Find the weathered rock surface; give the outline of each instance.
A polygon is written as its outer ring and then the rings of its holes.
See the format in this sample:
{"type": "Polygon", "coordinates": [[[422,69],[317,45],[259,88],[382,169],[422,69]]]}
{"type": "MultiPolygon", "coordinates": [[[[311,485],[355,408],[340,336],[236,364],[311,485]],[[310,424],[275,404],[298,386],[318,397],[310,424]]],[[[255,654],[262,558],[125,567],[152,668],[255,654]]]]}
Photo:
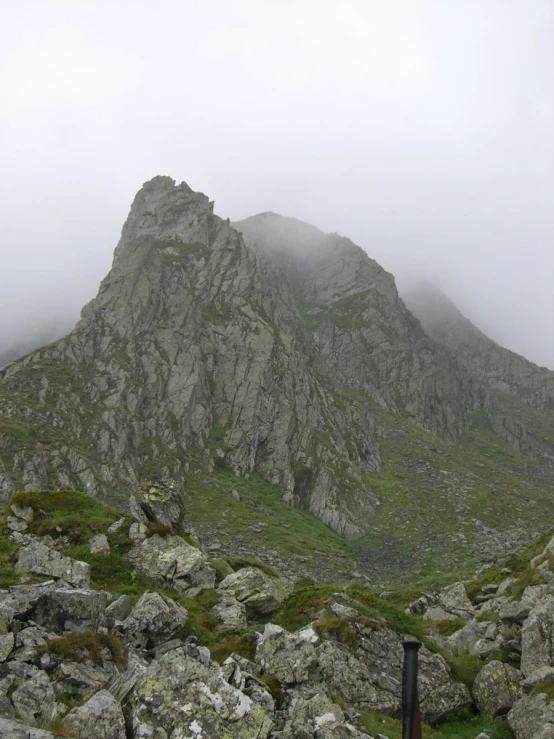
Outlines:
{"type": "Polygon", "coordinates": [[[207,557],[198,549],[188,544],[178,536],[161,536],[156,534],[137,543],[127,556],[132,567],[145,575],[183,592],[194,589],[198,592],[202,589],[209,589],[215,587],[215,570],[210,567],[207,557]]]}
{"type": "Polygon", "coordinates": [[[548,702],[544,693],[540,693],[536,695],[524,695],[516,701],[508,715],[508,721],[517,739],[554,739],[554,703],[548,702]]]}
{"type": "Polygon", "coordinates": [[[121,707],[110,692],[106,690],[100,690],[82,705],[70,711],[64,719],[64,723],[76,739],[125,739],[125,721],[121,707]]]}
{"type": "Polygon", "coordinates": [[[134,493],[134,502],[131,503],[131,508],[136,512],[139,508],[144,516],[140,522],[152,521],[166,527],[175,533],[188,532],[189,527],[186,521],[186,515],[183,497],[183,493],[173,480],[167,480],[154,485],[146,483],[140,486],[134,493]]]}
{"type": "Polygon", "coordinates": [[[102,591],[79,589],[55,589],[43,593],[37,600],[32,612],[33,622],[58,634],[70,631],[98,630],[106,625],[105,608],[109,594],[102,591]]]}
{"type": "Polygon", "coordinates": [[[76,587],[89,587],[89,573],[90,567],[87,563],[78,561],[62,555],[58,552],[36,541],[34,541],[19,550],[17,561],[15,565],[15,571],[19,573],[32,573],[62,579],[76,587]]]}
{"type": "Polygon", "coordinates": [[[188,618],[187,611],[169,598],[160,595],[154,592],[148,592],[143,594],[127,618],[119,625],[119,629],[134,646],[146,649],[159,645],[169,640],[182,630],[188,618]]]}
{"type": "Polygon", "coordinates": [[[475,679],[472,690],[475,701],[481,714],[488,719],[507,713],[512,706],[518,694],[521,680],[521,673],[511,666],[494,660],[484,666],[475,679]]]}
{"type": "Polygon", "coordinates": [[[546,595],[537,601],[535,606],[529,610],[528,618],[524,621],[521,632],[521,671],[527,677],[539,669],[547,667],[554,667],[554,595],[546,595]]]}
{"type": "Polygon", "coordinates": [[[0,736],[4,739],[56,739],[57,735],[47,731],[33,727],[5,718],[0,717],[0,736]]]}
{"type": "Polygon", "coordinates": [[[182,648],[168,653],[150,665],[146,673],[137,682],[132,703],[132,721],[134,736],[140,739],[155,736],[162,730],[166,736],[177,736],[179,732],[187,731],[191,736],[240,738],[251,737],[266,739],[273,723],[262,708],[243,693],[226,682],[219,667],[215,665],[206,666],[188,656],[182,648]]]}
{"type": "Polygon", "coordinates": [[[438,594],[438,605],[430,607],[425,611],[424,618],[431,620],[439,620],[468,619],[472,618],[475,612],[474,608],[466,593],[463,583],[459,582],[446,588],[438,594]]]}
{"type": "Polygon", "coordinates": [[[272,615],[279,607],[280,600],[276,588],[262,570],[254,567],[247,567],[227,576],[219,585],[219,590],[232,592],[236,600],[244,606],[248,617],[272,615]]]}
{"type": "MultiPolygon", "coordinates": [[[[377,711],[396,715],[399,710],[401,675],[403,656],[402,640],[398,635],[386,628],[373,629],[361,624],[354,625],[353,643],[347,646],[332,640],[322,640],[311,626],[291,635],[279,626],[267,624],[257,647],[256,658],[265,672],[276,675],[283,684],[291,686],[309,682],[324,685],[355,708],[377,711]]],[[[442,657],[422,648],[420,655],[419,684],[422,714],[431,720],[437,720],[460,707],[471,704],[469,692],[464,685],[454,682],[442,657]]]]}

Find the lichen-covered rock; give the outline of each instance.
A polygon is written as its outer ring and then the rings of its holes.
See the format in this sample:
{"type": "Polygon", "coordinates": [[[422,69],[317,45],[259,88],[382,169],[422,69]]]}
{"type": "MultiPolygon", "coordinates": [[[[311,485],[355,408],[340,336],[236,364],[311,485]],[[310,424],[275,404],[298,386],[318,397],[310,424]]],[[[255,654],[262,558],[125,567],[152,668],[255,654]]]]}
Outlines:
{"type": "Polygon", "coordinates": [[[286,713],[286,718],[282,732],[279,736],[283,739],[295,739],[299,737],[313,737],[329,739],[343,737],[367,737],[346,722],[342,709],[322,690],[309,697],[298,695],[293,697],[286,713]]]}
{"type": "Polygon", "coordinates": [[[499,613],[501,620],[507,623],[523,624],[534,607],[548,591],[548,585],[538,585],[534,586],[528,586],[524,591],[522,595],[521,600],[517,601],[512,600],[507,602],[500,608],[499,613]]]}
{"type": "MultiPolygon", "coordinates": [[[[23,674],[17,676],[14,682],[15,689],[11,692],[10,699],[16,715],[27,724],[34,726],[41,721],[47,721],[57,714],[57,703],[53,687],[46,672],[28,666],[23,674]]],[[[15,670],[12,662],[7,669],[15,670]]]]}
{"type": "Polygon", "coordinates": [[[512,706],[518,694],[521,680],[521,673],[510,665],[494,660],[483,667],[475,679],[472,690],[475,701],[481,714],[488,719],[507,713],[512,706]]]}
{"type": "Polygon", "coordinates": [[[256,660],[261,666],[265,673],[275,675],[284,685],[304,683],[311,679],[321,679],[321,674],[318,663],[318,656],[315,646],[320,640],[311,625],[292,634],[281,627],[274,624],[266,624],[263,633],[259,639],[256,650],[256,660]]]}
{"type": "Polygon", "coordinates": [[[62,589],[48,590],[39,597],[32,611],[32,618],[35,623],[58,634],[62,634],[68,631],[81,631],[90,629],[96,631],[106,626],[105,608],[109,596],[107,592],[101,591],[78,589],[62,589]]]}
{"type": "Polygon", "coordinates": [[[78,697],[89,696],[108,684],[116,672],[113,663],[106,661],[101,664],[87,663],[80,663],[64,659],[51,675],[54,682],[56,695],[60,700],[65,701],[78,697]]]}
{"type": "Polygon", "coordinates": [[[145,674],[138,679],[132,698],[132,723],[135,739],[145,739],[152,737],[172,736],[211,737],[227,737],[231,739],[244,739],[251,737],[267,739],[273,722],[263,709],[244,693],[226,682],[219,667],[212,664],[207,666],[187,655],[184,649],[176,649],[164,655],[149,666],[145,674]]]}
{"type": "Polygon", "coordinates": [[[454,658],[464,653],[471,652],[475,644],[486,635],[490,623],[479,622],[474,618],[463,627],[447,638],[441,641],[441,645],[450,657],[454,658]]]}
{"type": "Polygon", "coordinates": [[[99,534],[94,537],[90,539],[89,545],[91,554],[110,554],[110,547],[107,536],[104,534],[99,534]]]}
{"type": "Polygon", "coordinates": [[[521,671],[526,678],[541,667],[554,667],[554,655],[553,651],[554,637],[554,595],[548,594],[538,600],[531,609],[527,618],[523,623],[521,634],[521,671]]]}
{"type": "Polygon", "coordinates": [[[113,629],[116,623],[124,621],[124,619],[128,617],[132,609],[132,605],[129,596],[125,595],[122,595],[116,600],[109,604],[106,608],[106,620],[108,628],[113,629]]]}
{"type": "Polygon", "coordinates": [[[130,551],[127,556],[132,567],[145,575],[183,592],[191,590],[212,589],[215,585],[215,571],[209,564],[207,557],[198,549],[188,544],[178,536],[161,536],[156,534],[139,542],[130,551]]]}
{"type": "Polygon", "coordinates": [[[163,480],[154,485],[146,483],[135,490],[134,497],[135,502],[131,504],[134,511],[139,507],[145,517],[142,522],[151,521],[156,522],[171,529],[174,533],[188,532],[189,527],[186,523],[183,492],[174,480],[163,480]]]}
{"type": "MultiPolygon", "coordinates": [[[[359,710],[381,711],[390,715],[397,715],[400,709],[403,651],[401,636],[392,630],[382,627],[374,629],[359,623],[349,622],[349,644],[342,644],[339,638],[321,638],[311,625],[293,634],[274,624],[267,624],[257,646],[256,659],[265,673],[275,675],[287,690],[309,684],[311,691],[316,686],[325,686],[349,705],[359,710]]],[[[420,652],[419,667],[419,686],[422,713],[427,720],[438,720],[472,702],[466,686],[453,680],[447,665],[442,657],[423,648],[420,652]]]]}
{"type": "Polygon", "coordinates": [[[265,616],[270,615],[278,610],[280,602],[275,588],[263,571],[255,567],[247,567],[227,576],[219,585],[219,591],[231,591],[238,602],[243,604],[246,610],[247,617],[265,616]]]}
{"type": "Polygon", "coordinates": [[[533,695],[522,695],[514,704],[508,715],[508,722],[517,739],[554,739],[554,703],[549,702],[543,692],[533,695]]]}
{"type": "Polygon", "coordinates": [[[143,594],[129,615],[118,627],[121,632],[133,646],[145,649],[152,648],[170,640],[184,627],[188,617],[188,611],[169,598],[162,596],[155,592],[148,592],[143,594]]]}
{"type": "Polygon", "coordinates": [[[64,724],[70,731],[72,736],[76,739],[126,739],[125,722],[121,706],[111,693],[106,690],[100,690],[82,705],[71,710],[64,719],[64,724]]]}
{"type": "Polygon", "coordinates": [[[27,725],[5,718],[0,717],[0,736],[3,739],[58,739],[58,735],[51,732],[27,725]]]}
{"type": "Polygon", "coordinates": [[[438,601],[437,605],[430,607],[425,611],[424,618],[430,620],[443,620],[462,619],[467,620],[474,617],[475,610],[471,602],[467,596],[463,583],[457,582],[441,591],[438,596],[438,601]]]}
{"type": "Polygon", "coordinates": [[[86,563],[69,558],[37,541],[33,541],[27,545],[21,548],[18,553],[18,557],[14,568],[17,573],[31,573],[61,579],[76,587],[88,587],[90,566],[86,563]]]}
{"type": "MultiPolygon", "coordinates": [[[[334,641],[324,640],[317,649],[318,663],[331,690],[357,709],[379,711],[396,716],[400,710],[403,653],[402,640],[399,634],[387,628],[374,629],[360,624],[356,628],[357,633],[355,644],[346,646],[334,641]]],[[[444,659],[423,647],[419,653],[419,667],[418,678],[421,712],[426,720],[439,720],[462,707],[471,704],[471,698],[465,685],[455,682],[444,659]]]]}
{"type": "Polygon", "coordinates": [[[219,601],[211,610],[212,614],[220,621],[222,628],[227,629],[240,629],[245,628],[247,624],[246,611],[244,604],[239,602],[235,597],[232,591],[219,591],[219,601]]]}
{"type": "Polygon", "coordinates": [[[10,632],[5,634],[0,634],[0,662],[4,662],[8,657],[14,648],[15,638],[13,633],[10,632]]]}

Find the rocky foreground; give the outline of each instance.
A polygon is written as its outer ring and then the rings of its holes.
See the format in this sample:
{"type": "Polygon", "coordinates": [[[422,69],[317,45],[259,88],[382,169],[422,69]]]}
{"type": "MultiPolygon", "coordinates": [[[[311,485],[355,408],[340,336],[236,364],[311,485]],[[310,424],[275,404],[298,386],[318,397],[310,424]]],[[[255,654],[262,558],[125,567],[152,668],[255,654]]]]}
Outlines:
{"type": "Polygon", "coordinates": [[[423,719],[434,726],[450,718],[447,729],[427,727],[426,737],[480,736],[543,739],[554,736],[554,592],[551,585],[554,539],[528,563],[520,558],[519,571],[491,569],[466,586],[459,582],[441,591],[423,594],[402,611],[390,599],[392,593],[375,594],[360,586],[326,586],[297,582],[255,566],[232,567],[224,560],[210,559],[195,544],[177,496],[168,488],[142,486],[132,499],[133,518],[125,518],[98,502],[74,493],[17,493],[10,502],[1,543],[3,581],[15,582],[0,592],[0,736],[12,739],[43,739],[60,736],[107,739],[144,738],[303,738],[384,737],[373,728],[385,722],[391,739],[399,735],[398,724],[385,717],[399,717],[403,638],[409,633],[421,638],[419,689],[423,719]],[[479,713],[470,723],[459,712],[465,708],[479,713]],[[67,555],[80,553],[83,561],[67,555]]]}

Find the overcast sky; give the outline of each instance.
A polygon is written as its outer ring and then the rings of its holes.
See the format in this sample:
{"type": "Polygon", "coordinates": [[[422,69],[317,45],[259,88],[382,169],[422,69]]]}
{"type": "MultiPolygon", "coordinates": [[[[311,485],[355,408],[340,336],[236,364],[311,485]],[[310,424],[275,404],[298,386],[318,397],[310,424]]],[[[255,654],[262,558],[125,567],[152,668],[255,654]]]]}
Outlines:
{"type": "Polygon", "coordinates": [[[434,278],[467,315],[499,342],[554,370],[554,0],[157,0],[3,1],[0,31],[0,348],[44,325],[73,322],[110,267],[113,249],[137,188],[155,174],[167,174],[214,198],[218,215],[236,220],[269,209],[351,237],[394,274],[421,273],[434,278]]]}

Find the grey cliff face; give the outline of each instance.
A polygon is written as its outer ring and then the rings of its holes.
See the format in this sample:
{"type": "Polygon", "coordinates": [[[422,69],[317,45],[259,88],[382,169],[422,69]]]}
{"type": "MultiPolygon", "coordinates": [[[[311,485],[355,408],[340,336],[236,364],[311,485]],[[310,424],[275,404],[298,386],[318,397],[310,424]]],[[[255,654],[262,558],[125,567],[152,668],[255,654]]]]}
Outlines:
{"type": "MultiPolygon", "coordinates": [[[[378,502],[365,476],[380,469],[378,413],[400,416],[440,436],[455,440],[469,424],[475,408],[492,406],[481,387],[450,353],[427,336],[399,297],[392,277],[348,239],[325,234],[300,222],[266,213],[233,226],[215,215],[208,197],[166,177],[155,177],[137,193],[114,255],[113,268],[101,284],[97,297],[83,309],[81,320],[68,336],[5,367],[0,374],[0,490],[5,497],[17,487],[28,489],[72,487],[126,505],[129,490],[151,475],[184,483],[198,454],[206,454],[243,476],[255,470],[280,487],[287,502],[306,508],[339,533],[352,538],[362,536],[378,502]]],[[[497,425],[518,444],[526,431],[500,418],[497,425]]]]}

